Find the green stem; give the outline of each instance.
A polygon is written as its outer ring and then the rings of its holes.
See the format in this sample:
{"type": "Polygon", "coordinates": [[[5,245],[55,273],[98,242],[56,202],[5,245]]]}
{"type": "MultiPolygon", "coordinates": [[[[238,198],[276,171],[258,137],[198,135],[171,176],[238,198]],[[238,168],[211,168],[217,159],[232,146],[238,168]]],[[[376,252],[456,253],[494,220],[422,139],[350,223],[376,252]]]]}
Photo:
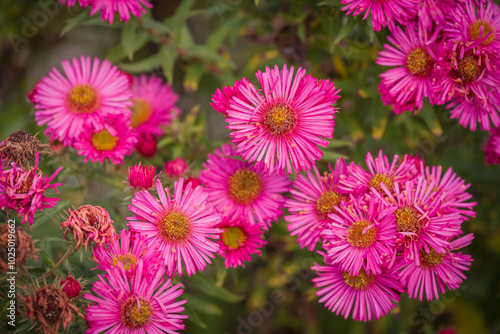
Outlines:
{"type": "Polygon", "coordinates": [[[50,269],[37,280],[39,282],[40,282],[50,275],[52,272],[62,265],[63,261],[69,257],[73,252],[75,250],[75,246],[73,243],[63,256],[55,265],[55,266],[50,269]]]}

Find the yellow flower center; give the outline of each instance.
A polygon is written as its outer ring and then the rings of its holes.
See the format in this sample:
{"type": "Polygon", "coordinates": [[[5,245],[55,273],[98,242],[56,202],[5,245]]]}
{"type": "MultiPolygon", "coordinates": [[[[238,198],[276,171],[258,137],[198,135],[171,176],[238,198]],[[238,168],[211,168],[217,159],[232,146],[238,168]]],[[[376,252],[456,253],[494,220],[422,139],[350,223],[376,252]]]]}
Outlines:
{"type": "Polygon", "coordinates": [[[292,132],[295,127],[297,120],[296,114],[293,109],[284,103],[271,104],[273,105],[268,106],[263,116],[264,120],[264,125],[269,133],[275,136],[281,136],[286,135],[292,132]]]}
{"type": "Polygon", "coordinates": [[[163,226],[159,226],[162,228],[161,231],[166,240],[171,241],[179,241],[185,238],[188,234],[190,230],[190,225],[188,220],[181,212],[177,211],[172,211],[166,215],[162,221],[163,226]]]}
{"type": "Polygon", "coordinates": [[[146,122],[151,117],[152,113],[152,108],[150,104],[142,99],[135,99],[134,104],[131,109],[132,110],[131,123],[132,128],[136,128],[140,125],[146,122]]]}
{"type": "Polygon", "coordinates": [[[337,211],[333,208],[340,203],[341,197],[339,193],[335,191],[329,190],[325,190],[321,195],[316,202],[316,209],[319,215],[325,220],[328,214],[336,212],[337,211]]]}
{"type": "Polygon", "coordinates": [[[364,269],[362,268],[357,276],[350,275],[349,271],[345,272],[344,271],[343,277],[346,284],[354,289],[359,290],[364,290],[368,289],[374,280],[374,275],[372,274],[368,275],[364,269]]]}
{"type": "Polygon", "coordinates": [[[122,255],[114,256],[112,263],[113,266],[118,267],[118,262],[121,262],[125,270],[129,270],[134,267],[134,266],[137,262],[137,261],[136,257],[132,254],[125,254],[127,255],[122,255]]]}
{"type": "Polygon", "coordinates": [[[417,210],[413,207],[404,207],[396,211],[396,216],[397,232],[409,232],[419,234],[421,230],[422,226],[422,221],[418,218],[421,218],[417,210]]]}
{"type": "Polygon", "coordinates": [[[100,151],[107,151],[112,150],[116,147],[118,139],[118,137],[115,137],[110,134],[106,129],[103,129],[102,131],[94,133],[92,136],[92,143],[95,148],[100,151]]]}
{"type": "Polygon", "coordinates": [[[377,235],[377,231],[376,227],[372,227],[363,233],[366,228],[371,225],[368,221],[357,221],[352,224],[349,228],[347,234],[347,239],[349,243],[353,246],[357,248],[367,248],[371,246],[374,242],[377,235]]]}
{"type": "Polygon", "coordinates": [[[229,194],[232,199],[239,204],[247,205],[253,202],[260,194],[262,190],[262,182],[260,177],[256,172],[251,171],[247,168],[243,168],[238,170],[232,175],[229,178],[228,186],[229,190],[229,194]]]}
{"type": "Polygon", "coordinates": [[[480,44],[485,45],[486,45],[491,43],[495,38],[496,37],[496,33],[495,29],[492,24],[485,20],[478,20],[476,21],[470,25],[469,29],[469,33],[472,38],[477,41],[477,40],[482,39],[488,35],[491,31],[491,35],[480,44]],[[480,35],[481,27],[484,27],[484,31],[482,35],[480,35]]]}
{"type": "Polygon", "coordinates": [[[149,321],[151,317],[152,313],[152,309],[150,305],[146,300],[139,298],[137,299],[131,296],[122,304],[121,311],[122,320],[125,325],[129,328],[135,329],[144,327],[149,321]]]}
{"type": "Polygon", "coordinates": [[[406,61],[407,67],[411,74],[419,76],[424,76],[428,75],[432,68],[433,63],[433,59],[429,54],[424,48],[418,47],[409,54],[406,61]]]}
{"type": "Polygon", "coordinates": [[[430,253],[425,252],[423,248],[420,252],[420,261],[422,266],[427,267],[432,267],[430,268],[437,266],[442,262],[445,255],[444,253],[442,254],[437,253],[431,246],[430,249],[430,253]]]}
{"type": "Polygon", "coordinates": [[[458,61],[458,68],[457,70],[463,82],[468,82],[473,81],[479,77],[481,70],[478,64],[478,57],[474,55],[470,54],[466,54],[462,59],[458,61]]]}
{"type": "Polygon", "coordinates": [[[222,241],[225,245],[231,249],[238,249],[245,242],[246,238],[246,237],[241,228],[237,227],[225,227],[222,236],[222,241]]]}
{"type": "Polygon", "coordinates": [[[69,93],[68,104],[69,102],[69,108],[72,112],[80,114],[83,113],[92,113],[98,108],[97,95],[95,91],[92,86],[88,84],[82,85],[77,85],[73,87],[69,93]]]}
{"type": "Polygon", "coordinates": [[[385,174],[377,174],[372,177],[372,178],[369,183],[370,186],[374,188],[378,191],[382,190],[381,189],[380,183],[383,183],[387,188],[390,192],[392,192],[394,187],[394,183],[393,178],[385,174]]]}

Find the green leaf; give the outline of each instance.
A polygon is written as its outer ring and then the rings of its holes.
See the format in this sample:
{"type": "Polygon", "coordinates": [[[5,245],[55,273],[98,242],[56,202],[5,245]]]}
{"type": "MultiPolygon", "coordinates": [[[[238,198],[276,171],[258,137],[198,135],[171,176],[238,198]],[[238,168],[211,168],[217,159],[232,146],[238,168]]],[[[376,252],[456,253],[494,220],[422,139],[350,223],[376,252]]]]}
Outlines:
{"type": "Polygon", "coordinates": [[[200,274],[196,274],[191,279],[196,286],[201,290],[208,295],[221,300],[232,303],[237,303],[243,300],[244,296],[240,296],[233,293],[229,291],[222,287],[217,287],[214,281],[207,277],[200,274]]]}
{"type": "Polygon", "coordinates": [[[89,14],[87,11],[83,11],[85,12],[82,12],[78,15],[66,21],[66,24],[62,30],[60,34],[60,37],[64,36],[64,35],[78,25],[90,19],[89,14]]]}
{"type": "Polygon", "coordinates": [[[174,80],[173,74],[174,66],[177,54],[175,50],[175,46],[171,44],[167,46],[163,46],[158,54],[160,58],[160,64],[166,78],[170,85],[172,85],[174,80]]]}
{"type": "Polygon", "coordinates": [[[71,201],[67,200],[62,200],[56,205],[58,206],[42,211],[41,213],[37,213],[37,215],[35,215],[34,222],[35,223],[33,227],[37,228],[50,218],[51,218],[61,211],[66,209],[71,203],[71,201]]]}
{"type": "Polygon", "coordinates": [[[190,93],[196,91],[198,88],[199,83],[203,74],[205,73],[206,67],[199,63],[192,63],[188,68],[185,74],[184,79],[184,87],[186,91],[186,92],[190,93]]]}
{"type": "Polygon", "coordinates": [[[327,6],[340,7],[341,5],[340,0],[326,0],[328,1],[323,1],[317,4],[319,6],[327,6]]]}
{"type": "Polygon", "coordinates": [[[187,316],[188,314],[188,320],[192,322],[198,326],[204,329],[207,329],[207,326],[205,322],[203,322],[199,316],[195,311],[192,306],[188,303],[185,304],[185,310],[184,312],[187,316]]]}
{"type": "Polygon", "coordinates": [[[356,24],[356,19],[347,16],[342,19],[347,21],[336,35],[332,43],[331,44],[331,52],[333,53],[334,50],[337,44],[343,39],[349,35],[353,29],[356,24]]]}
{"type": "Polygon", "coordinates": [[[377,140],[381,139],[385,131],[387,124],[388,117],[389,111],[388,107],[383,105],[378,96],[373,97],[374,113],[374,117],[372,127],[372,137],[377,140]]]}
{"type": "MultiPolygon", "coordinates": [[[[123,44],[119,44],[108,54],[106,58],[110,61],[112,62],[116,62],[126,57],[127,57],[123,44]]],[[[133,52],[135,52],[143,47],[151,38],[149,34],[144,32],[143,33],[139,33],[135,35],[135,38],[133,48],[133,52]]]]}
{"type": "Polygon", "coordinates": [[[153,70],[159,67],[162,61],[162,57],[161,53],[158,53],[139,61],[132,63],[121,63],[118,67],[122,70],[131,73],[137,73],[148,72],[153,70]]]}
{"type": "Polygon", "coordinates": [[[47,252],[43,250],[42,249],[39,253],[40,255],[44,260],[50,267],[54,267],[55,265],[51,258],[47,252]]]}
{"type": "Polygon", "coordinates": [[[122,31],[122,35],[121,38],[124,51],[130,61],[132,62],[135,49],[135,40],[136,24],[136,20],[129,20],[131,21],[127,24],[126,24],[122,31]]]}
{"type": "Polygon", "coordinates": [[[439,136],[443,135],[443,131],[442,129],[434,108],[433,108],[427,100],[425,100],[421,111],[419,114],[424,120],[426,124],[434,135],[439,136]]]}
{"type": "Polygon", "coordinates": [[[183,297],[188,300],[188,304],[192,307],[192,309],[202,313],[214,316],[222,316],[223,312],[215,303],[208,301],[204,298],[193,295],[184,292],[183,297]]]}
{"type": "Polygon", "coordinates": [[[167,26],[163,23],[158,21],[153,20],[149,20],[144,22],[143,27],[144,28],[153,30],[160,34],[172,34],[172,30],[167,26]]]}

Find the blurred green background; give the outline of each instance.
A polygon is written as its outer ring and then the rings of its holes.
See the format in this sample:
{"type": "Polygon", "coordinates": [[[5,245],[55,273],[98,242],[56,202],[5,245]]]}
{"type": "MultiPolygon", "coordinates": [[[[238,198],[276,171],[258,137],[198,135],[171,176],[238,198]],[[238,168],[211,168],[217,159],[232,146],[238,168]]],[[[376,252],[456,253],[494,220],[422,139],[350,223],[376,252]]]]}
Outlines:
{"type": "MultiPolygon", "coordinates": [[[[61,208],[89,203],[106,207],[120,230],[128,213],[123,203],[129,194],[122,192],[126,167],[141,160],[162,167],[163,162],[181,155],[190,162],[192,170],[197,170],[213,148],[230,139],[223,118],[208,105],[217,87],[233,84],[235,79],[246,77],[255,82],[255,72],[269,66],[285,64],[304,67],[315,77],[332,79],[341,90],[334,138],[319,167],[325,171],[328,163],[341,156],[351,161],[362,162],[368,151],[375,153],[381,148],[385,154],[418,154],[429,165],[442,165],[444,169],[451,168],[468,183],[477,205],[477,217],[463,224],[464,233],[474,232],[475,240],[465,251],[473,256],[474,261],[463,285],[434,302],[419,302],[403,297],[398,309],[377,321],[359,323],[334,315],[317,302],[310,280],[314,275],[309,269],[320,257],[297,246],[294,239],[288,235],[283,219],[266,233],[267,244],[261,258],[256,258],[243,269],[225,271],[219,258],[203,275],[181,280],[186,287],[190,318],[186,323],[185,333],[258,333],[267,334],[318,333],[437,333],[441,330],[451,328],[457,333],[500,333],[500,166],[484,166],[483,148],[488,134],[480,131],[472,132],[450,119],[444,107],[427,106],[417,115],[407,113],[396,115],[381,103],[377,87],[380,73],[387,69],[374,64],[389,31],[373,32],[371,24],[341,12],[339,1],[217,0],[152,0],[154,7],[144,18],[132,19],[128,25],[117,22],[112,26],[96,17],[89,19],[89,9],[59,7],[57,0],[3,0],[0,6],[0,32],[2,39],[0,54],[0,139],[21,128],[34,133],[46,144],[45,129],[36,126],[31,105],[26,94],[53,67],[60,68],[61,61],[82,55],[107,58],[131,74],[148,73],[165,77],[180,97],[178,105],[183,111],[180,121],[174,123],[169,135],[160,141],[158,155],[150,160],[134,155],[121,167],[76,164],[80,159],[73,154],[44,159],[43,169],[46,174],[56,169],[62,162],[67,168],[57,180],[64,182],[61,196],[64,202],[43,221],[34,225],[32,229],[37,248],[56,260],[65,252],[67,244],[52,238],[60,238],[61,208]]],[[[92,281],[97,277],[87,253],[74,254],[58,274],[63,275],[71,271],[92,281]]],[[[42,271],[48,265],[40,256],[37,262],[30,261],[29,265],[42,271]]],[[[67,330],[78,334],[84,326],[82,322],[67,330]]]]}

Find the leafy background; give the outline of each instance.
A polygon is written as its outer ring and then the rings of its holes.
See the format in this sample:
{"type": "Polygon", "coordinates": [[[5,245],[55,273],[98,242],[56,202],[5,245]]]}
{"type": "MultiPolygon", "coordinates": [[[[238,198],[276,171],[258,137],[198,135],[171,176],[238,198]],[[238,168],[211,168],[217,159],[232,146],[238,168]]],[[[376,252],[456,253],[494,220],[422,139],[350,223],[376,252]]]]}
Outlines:
{"type": "MultiPolygon", "coordinates": [[[[322,1],[254,0],[152,0],[154,8],[141,18],[133,19],[127,24],[116,22],[111,26],[97,17],[89,18],[89,9],[59,7],[57,0],[3,0],[0,6],[0,32],[2,39],[0,54],[0,139],[21,128],[38,134],[42,142],[47,142],[42,129],[36,126],[26,92],[54,66],[59,68],[62,60],[85,55],[106,58],[131,74],[148,73],[165,77],[180,97],[179,106],[184,112],[158,143],[159,153],[149,160],[134,154],[123,166],[82,164],[74,152],[45,158],[41,167],[47,175],[62,164],[65,168],[59,177],[62,202],[57,207],[38,215],[31,231],[39,251],[38,261],[29,260],[30,273],[38,276],[53,265],[68,247],[59,228],[62,210],[85,203],[106,207],[120,230],[124,225],[130,193],[123,192],[127,167],[139,161],[157,166],[160,171],[164,162],[180,156],[188,160],[194,176],[209,152],[230,138],[223,117],[208,105],[217,87],[234,84],[234,80],[246,77],[255,82],[255,72],[269,66],[286,64],[305,67],[312,76],[332,79],[342,91],[336,120],[335,137],[318,167],[323,170],[340,155],[350,161],[362,162],[367,151],[377,153],[380,148],[388,155],[418,154],[430,165],[449,167],[471,184],[470,190],[477,202],[477,217],[464,224],[464,233],[473,232],[476,238],[466,250],[474,259],[468,278],[457,291],[448,292],[437,302],[420,302],[403,297],[397,309],[376,322],[360,323],[334,315],[317,302],[310,280],[314,275],[309,268],[315,262],[322,262],[318,255],[298,248],[293,237],[288,235],[283,219],[266,233],[267,244],[261,258],[256,258],[243,269],[226,271],[220,258],[202,274],[180,280],[186,287],[189,319],[185,333],[365,333],[435,333],[450,327],[457,333],[500,333],[500,268],[500,192],[500,166],[484,166],[483,147],[488,133],[464,129],[449,117],[444,107],[425,106],[419,114],[396,115],[381,103],[377,87],[380,73],[387,69],[375,64],[377,54],[386,40],[387,30],[375,33],[369,22],[343,14],[339,0],[322,1]]],[[[90,251],[73,254],[55,273],[62,278],[70,272],[94,282],[97,274],[88,258],[90,251]]],[[[78,334],[86,326],[81,319],[67,331],[78,334]]],[[[0,281],[0,290],[5,290],[6,284],[4,276],[0,281]]],[[[4,300],[0,304],[3,320],[6,304],[4,300]]],[[[25,276],[18,289],[30,281],[25,276]]],[[[17,327],[21,334],[28,327],[17,327]]]]}

